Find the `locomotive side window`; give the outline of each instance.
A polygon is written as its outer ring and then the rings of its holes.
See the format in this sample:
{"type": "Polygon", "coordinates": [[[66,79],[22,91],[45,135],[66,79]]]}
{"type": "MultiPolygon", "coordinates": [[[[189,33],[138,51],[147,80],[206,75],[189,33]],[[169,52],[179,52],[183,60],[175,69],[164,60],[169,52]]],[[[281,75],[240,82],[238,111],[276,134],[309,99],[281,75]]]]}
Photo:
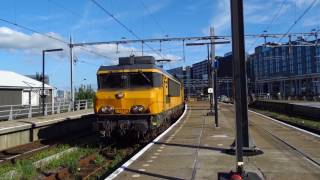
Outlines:
{"type": "Polygon", "coordinates": [[[176,97],[180,96],[180,84],[179,84],[174,81],[170,79],[169,78],[168,85],[168,95],[171,97],[176,97]]]}

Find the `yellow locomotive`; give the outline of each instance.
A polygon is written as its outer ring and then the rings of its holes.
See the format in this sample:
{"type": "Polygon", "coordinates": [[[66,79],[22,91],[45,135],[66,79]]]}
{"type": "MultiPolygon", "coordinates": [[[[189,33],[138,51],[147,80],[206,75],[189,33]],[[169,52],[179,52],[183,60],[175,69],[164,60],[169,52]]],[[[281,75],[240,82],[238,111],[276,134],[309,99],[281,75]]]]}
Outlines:
{"type": "Polygon", "coordinates": [[[94,124],[95,130],[100,132],[103,137],[119,136],[122,137],[126,136],[133,137],[140,139],[147,138],[154,135],[167,127],[178,117],[183,113],[184,107],[184,96],[182,83],[162,69],[156,66],[154,57],[150,56],[132,56],[128,57],[119,58],[119,64],[112,66],[101,66],[97,72],[98,90],[96,93],[94,103],[94,110],[98,120],[94,124]]]}

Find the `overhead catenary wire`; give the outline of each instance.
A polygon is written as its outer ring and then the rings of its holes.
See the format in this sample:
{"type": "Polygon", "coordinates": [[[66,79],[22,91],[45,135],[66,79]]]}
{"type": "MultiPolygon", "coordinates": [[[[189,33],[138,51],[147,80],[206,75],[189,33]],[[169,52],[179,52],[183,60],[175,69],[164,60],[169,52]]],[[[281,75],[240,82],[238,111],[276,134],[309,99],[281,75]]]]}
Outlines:
{"type": "MultiPolygon", "coordinates": [[[[136,38],[136,39],[141,40],[141,39],[136,33],[123,23],[110,12],[99,3],[95,0],[91,0],[91,2],[92,2],[104,12],[113,19],[120,25],[125,29],[132,35],[136,38]]],[[[144,44],[148,47],[161,57],[164,58],[161,53],[160,53],[150,46],[150,45],[146,43],[144,44]]]]}
{"type": "Polygon", "coordinates": [[[278,42],[279,44],[281,41],[293,28],[307,13],[315,4],[318,0],[313,0],[310,4],[303,12],[294,22],[289,28],[286,32],[280,39],[278,42]]]}
{"type": "MultiPolygon", "coordinates": [[[[283,7],[288,0],[283,0],[279,8],[275,14],[274,15],[272,19],[268,25],[263,31],[263,32],[267,32],[271,26],[272,26],[276,19],[279,15],[283,7]]],[[[256,44],[259,38],[257,37],[254,42],[250,45],[249,51],[251,51],[251,50],[256,44]]],[[[262,32],[261,37],[263,34],[262,32]]]]}
{"type": "Polygon", "coordinates": [[[142,7],[146,10],[148,14],[155,23],[159,28],[165,37],[166,36],[168,35],[168,32],[167,34],[163,27],[151,12],[148,7],[147,7],[143,1],[144,0],[139,0],[140,3],[142,7]]]}

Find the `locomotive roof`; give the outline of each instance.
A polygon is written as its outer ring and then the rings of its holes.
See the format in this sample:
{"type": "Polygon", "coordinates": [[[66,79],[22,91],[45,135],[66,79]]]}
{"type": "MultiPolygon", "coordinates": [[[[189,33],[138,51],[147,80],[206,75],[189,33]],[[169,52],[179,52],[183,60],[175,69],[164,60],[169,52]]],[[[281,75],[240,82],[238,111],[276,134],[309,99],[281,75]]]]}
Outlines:
{"type": "Polygon", "coordinates": [[[160,71],[172,79],[173,79],[181,83],[178,79],[173,76],[161,68],[157,66],[154,64],[133,64],[131,65],[120,65],[104,66],[100,66],[100,69],[99,67],[98,72],[101,71],[109,71],[116,70],[133,69],[156,69],[160,71]]]}

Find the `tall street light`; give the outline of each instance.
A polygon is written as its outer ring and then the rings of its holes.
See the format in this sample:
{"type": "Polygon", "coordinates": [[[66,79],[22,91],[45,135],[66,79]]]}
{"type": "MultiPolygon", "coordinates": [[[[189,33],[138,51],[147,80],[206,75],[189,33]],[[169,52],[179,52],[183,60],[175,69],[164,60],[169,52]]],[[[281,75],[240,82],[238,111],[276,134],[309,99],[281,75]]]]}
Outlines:
{"type": "Polygon", "coordinates": [[[42,114],[44,117],[45,113],[45,100],[46,96],[44,92],[45,92],[45,53],[47,52],[62,51],[64,50],[61,48],[57,49],[53,49],[43,50],[42,53],[42,96],[41,94],[42,102],[42,114]]]}

